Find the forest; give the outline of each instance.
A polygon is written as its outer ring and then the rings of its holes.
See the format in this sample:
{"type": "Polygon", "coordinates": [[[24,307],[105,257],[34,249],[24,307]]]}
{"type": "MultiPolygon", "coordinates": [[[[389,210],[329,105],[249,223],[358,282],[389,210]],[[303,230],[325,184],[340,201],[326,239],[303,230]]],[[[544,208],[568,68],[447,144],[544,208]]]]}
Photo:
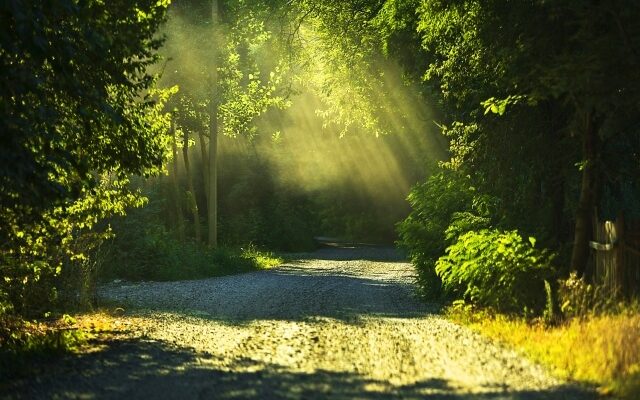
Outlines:
{"type": "Polygon", "coordinates": [[[640,392],[640,94],[640,3],[634,0],[535,0],[524,2],[465,0],[123,0],[11,0],[0,3],[0,270],[0,371],[30,358],[27,353],[68,350],[83,342],[82,316],[116,305],[100,300],[100,288],[115,282],[175,282],[270,270],[330,244],[351,248],[395,248],[413,266],[415,295],[422,304],[439,304],[441,314],[450,320],[523,349],[534,360],[564,371],[561,377],[598,386],[600,393],[632,398],[640,392]],[[555,333],[579,336],[574,346],[581,351],[606,354],[606,360],[588,359],[576,367],[558,358],[555,333]],[[539,335],[537,348],[522,343],[528,335],[539,335]]]}

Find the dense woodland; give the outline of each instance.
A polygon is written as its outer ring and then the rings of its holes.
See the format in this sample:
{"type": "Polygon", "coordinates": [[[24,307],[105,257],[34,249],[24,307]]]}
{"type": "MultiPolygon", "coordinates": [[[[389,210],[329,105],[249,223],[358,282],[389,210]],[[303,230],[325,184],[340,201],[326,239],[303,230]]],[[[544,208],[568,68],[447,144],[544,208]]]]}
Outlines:
{"type": "Polygon", "coordinates": [[[416,267],[421,295],[433,299],[459,299],[503,313],[554,318],[572,311],[567,278],[594,284],[589,245],[597,220],[640,217],[640,4],[636,0],[569,0],[516,2],[465,0],[362,0],[343,2],[327,0],[189,0],[45,1],[13,0],[0,3],[0,206],[0,317],[41,317],[92,304],[97,283],[109,279],[152,280],[193,278],[254,269],[268,253],[313,250],[315,236],[328,236],[351,242],[400,245],[416,267]]]}

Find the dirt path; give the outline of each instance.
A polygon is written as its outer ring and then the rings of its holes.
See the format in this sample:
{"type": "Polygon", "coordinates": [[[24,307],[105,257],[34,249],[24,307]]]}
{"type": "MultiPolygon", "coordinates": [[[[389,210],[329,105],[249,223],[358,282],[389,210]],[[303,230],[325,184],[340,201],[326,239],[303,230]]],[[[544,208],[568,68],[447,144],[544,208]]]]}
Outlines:
{"type": "Polygon", "coordinates": [[[437,316],[434,309],[413,298],[412,265],[399,261],[392,250],[370,249],[325,249],[269,271],[206,280],[160,283],[114,284],[102,288],[101,297],[127,306],[128,313],[143,333],[129,339],[113,342],[102,351],[67,358],[37,381],[19,382],[6,393],[9,398],[143,398],[302,399],[482,398],[491,399],[586,398],[592,395],[552,379],[542,369],[515,354],[437,316]]]}

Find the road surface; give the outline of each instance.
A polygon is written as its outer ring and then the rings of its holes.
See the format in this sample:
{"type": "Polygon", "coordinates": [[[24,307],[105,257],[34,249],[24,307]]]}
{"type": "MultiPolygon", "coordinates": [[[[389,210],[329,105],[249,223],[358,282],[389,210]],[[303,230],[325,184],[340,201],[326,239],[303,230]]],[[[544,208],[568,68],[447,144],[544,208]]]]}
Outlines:
{"type": "Polygon", "coordinates": [[[100,289],[101,298],[126,309],[125,319],[135,326],[135,334],[110,343],[100,350],[87,354],[67,357],[34,380],[18,381],[4,394],[11,398],[158,398],[245,399],[420,399],[425,397],[439,399],[523,399],[588,398],[594,395],[550,377],[545,370],[515,353],[439,316],[436,307],[414,298],[413,267],[399,258],[393,250],[376,248],[332,248],[305,255],[272,270],[203,280],[156,283],[112,283],[100,289]]]}

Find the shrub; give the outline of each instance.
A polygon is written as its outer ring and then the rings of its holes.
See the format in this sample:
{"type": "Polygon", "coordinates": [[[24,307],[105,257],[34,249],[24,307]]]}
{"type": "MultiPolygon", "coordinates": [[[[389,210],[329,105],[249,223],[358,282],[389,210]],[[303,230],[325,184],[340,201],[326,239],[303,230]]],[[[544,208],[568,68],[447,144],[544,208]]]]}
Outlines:
{"type": "Polygon", "coordinates": [[[408,200],[412,208],[410,215],[397,226],[400,238],[397,244],[406,249],[417,271],[417,283],[422,295],[428,298],[438,298],[442,289],[440,279],[435,272],[435,261],[446,251],[446,232],[455,214],[471,210],[474,192],[470,185],[469,178],[455,171],[446,169],[441,169],[423,183],[416,185],[408,196],[408,200]]]}
{"type": "Polygon", "coordinates": [[[312,205],[307,195],[292,189],[281,187],[274,193],[273,199],[262,210],[268,225],[262,239],[259,243],[271,249],[282,251],[312,251],[316,246],[313,235],[317,225],[316,218],[311,211],[312,205]]]}
{"type": "Polygon", "coordinates": [[[439,258],[436,264],[435,271],[442,280],[443,286],[447,293],[470,301],[480,306],[490,307],[500,312],[533,314],[541,312],[545,306],[545,280],[549,280],[554,275],[551,263],[553,257],[548,251],[536,249],[534,237],[526,241],[515,231],[482,230],[477,232],[471,231],[459,237],[458,241],[447,249],[447,254],[439,258]]]}
{"type": "Polygon", "coordinates": [[[114,237],[103,245],[100,251],[100,266],[98,274],[102,281],[112,279],[168,281],[175,280],[196,279],[255,270],[269,267],[281,261],[271,253],[260,251],[256,246],[221,246],[216,249],[210,249],[194,240],[181,240],[178,232],[172,232],[165,224],[166,206],[157,189],[147,190],[149,201],[145,207],[129,210],[124,217],[112,218],[109,222],[114,237]]]}
{"type": "MultiPolygon", "coordinates": [[[[95,188],[84,190],[78,199],[63,206],[55,207],[41,214],[40,220],[25,225],[11,224],[0,235],[7,240],[0,240],[0,271],[3,278],[0,282],[0,314],[11,313],[24,317],[39,317],[57,307],[83,306],[82,302],[88,298],[86,292],[92,285],[97,259],[91,260],[102,244],[110,235],[109,230],[99,226],[99,221],[114,215],[122,215],[126,207],[136,207],[142,205],[144,201],[140,195],[126,188],[127,180],[115,180],[104,174],[95,188]]],[[[5,209],[0,212],[3,218],[8,218],[12,211],[5,209]]]]}
{"type": "Polygon", "coordinates": [[[32,360],[61,354],[73,351],[87,342],[88,338],[84,332],[76,327],[76,320],[65,313],[61,318],[38,322],[33,322],[11,315],[0,315],[0,385],[16,377],[28,376],[32,371],[32,360]]]}
{"type": "Polygon", "coordinates": [[[137,237],[120,238],[116,237],[111,247],[100,276],[102,280],[119,278],[136,281],[141,280],[164,281],[196,279],[268,268],[279,264],[282,261],[271,253],[261,251],[253,246],[247,246],[243,248],[234,248],[220,247],[216,249],[209,249],[197,243],[189,241],[181,242],[171,235],[164,228],[156,227],[156,230],[146,232],[137,237]]]}

